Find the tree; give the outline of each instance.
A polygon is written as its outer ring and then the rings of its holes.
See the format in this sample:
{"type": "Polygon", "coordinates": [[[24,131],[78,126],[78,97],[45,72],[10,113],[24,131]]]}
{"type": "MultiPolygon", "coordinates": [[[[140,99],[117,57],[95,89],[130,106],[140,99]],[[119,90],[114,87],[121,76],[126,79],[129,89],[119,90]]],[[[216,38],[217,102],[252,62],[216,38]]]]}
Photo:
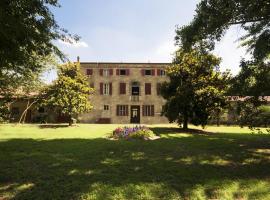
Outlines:
{"type": "Polygon", "coordinates": [[[39,60],[46,61],[46,58],[51,56],[64,59],[64,56],[55,44],[55,41],[60,40],[71,41],[79,39],[77,35],[73,36],[68,33],[67,30],[60,28],[55,20],[53,15],[50,11],[49,7],[60,7],[57,0],[1,0],[0,3],[0,91],[1,95],[12,94],[10,88],[14,89],[21,85],[21,81],[30,80],[28,77],[35,73],[38,74],[44,69],[44,63],[39,60]]]}
{"type": "Polygon", "coordinates": [[[43,98],[43,104],[50,107],[57,108],[64,114],[69,115],[69,125],[72,125],[73,121],[73,118],[76,118],[78,114],[90,111],[92,107],[89,100],[89,95],[91,94],[92,90],[89,85],[85,77],[80,72],[80,68],[79,63],[73,64],[72,62],[59,66],[58,79],[51,84],[42,94],[43,98]]]}
{"type": "Polygon", "coordinates": [[[197,5],[196,13],[193,20],[189,25],[181,27],[176,31],[177,33],[176,40],[181,44],[183,48],[191,48],[196,42],[205,40],[212,44],[211,46],[214,47],[214,43],[216,40],[220,40],[228,28],[233,25],[239,25],[247,32],[244,36],[240,38],[243,42],[242,45],[247,46],[249,51],[251,51],[256,60],[264,60],[269,56],[270,50],[270,6],[269,1],[263,0],[261,1],[253,0],[203,0],[197,5]]]}
{"type": "Polygon", "coordinates": [[[194,48],[188,52],[181,49],[177,51],[172,66],[167,68],[167,73],[171,81],[163,84],[161,88],[161,95],[167,100],[162,112],[169,120],[171,122],[176,121],[179,125],[183,124],[183,128],[187,130],[189,120],[192,124],[205,126],[210,118],[212,111],[223,108],[226,104],[226,98],[224,95],[227,88],[227,82],[229,78],[229,72],[222,73],[219,71],[218,66],[220,62],[220,58],[218,58],[212,54],[194,48]]]}

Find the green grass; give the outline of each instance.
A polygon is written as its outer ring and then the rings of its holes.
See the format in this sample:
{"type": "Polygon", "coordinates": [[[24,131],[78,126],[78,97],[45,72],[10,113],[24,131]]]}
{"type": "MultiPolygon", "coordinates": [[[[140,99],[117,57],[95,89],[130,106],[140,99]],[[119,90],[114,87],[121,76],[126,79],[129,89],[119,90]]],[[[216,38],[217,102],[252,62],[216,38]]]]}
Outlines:
{"type": "Polygon", "coordinates": [[[174,125],[156,125],[151,127],[156,134],[161,136],[160,139],[149,141],[114,141],[106,138],[117,125],[78,125],[78,127],[45,126],[31,125],[9,125],[0,125],[0,199],[117,199],[188,199],[192,200],[199,199],[270,199],[270,135],[264,134],[250,134],[249,128],[241,129],[237,127],[208,127],[205,131],[183,132],[174,125]]]}

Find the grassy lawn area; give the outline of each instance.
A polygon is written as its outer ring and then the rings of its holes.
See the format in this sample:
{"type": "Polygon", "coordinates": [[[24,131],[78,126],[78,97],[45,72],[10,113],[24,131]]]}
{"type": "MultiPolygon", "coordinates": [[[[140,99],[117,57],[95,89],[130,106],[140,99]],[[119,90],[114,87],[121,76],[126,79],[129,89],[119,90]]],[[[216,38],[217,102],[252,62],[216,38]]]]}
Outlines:
{"type": "Polygon", "coordinates": [[[117,125],[92,125],[81,124],[76,127],[67,128],[61,125],[49,126],[27,125],[16,126],[9,124],[0,126],[0,199],[100,199],[104,200],[111,199],[154,199],[188,199],[192,200],[199,199],[270,199],[270,134],[251,134],[247,128],[243,129],[236,127],[208,127],[203,134],[199,132],[191,133],[185,133],[173,125],[160,125],[150,126],[156,135],[161,135],[160,139],[148,141],[118,141],[106,139],[107,137],[117,125]]]}

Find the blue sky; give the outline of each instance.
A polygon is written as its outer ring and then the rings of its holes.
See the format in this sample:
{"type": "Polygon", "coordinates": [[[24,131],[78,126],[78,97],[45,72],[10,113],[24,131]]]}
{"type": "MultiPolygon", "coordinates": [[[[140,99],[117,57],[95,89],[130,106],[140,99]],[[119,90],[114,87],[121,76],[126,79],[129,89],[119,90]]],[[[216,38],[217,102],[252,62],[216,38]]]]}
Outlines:
{"type": "MultiPolygon", "coordinates": [[[[70,33],[78,34],[81,38],[80,42],[73,45],[57,41],[57,46],[67,55],[70,60],[75,61],[78,55],[81,61],[96,61],[100,62],[104,61],[119,62],[171,62],[172,58],[172,54],[176,47],[174,45],[175,30],[177,25],[180,26],[188,24],[192,19],[195,13],[196,5],[200,0],[75,0],[60,0],[61,8],[54,8],[53,12],[57,21],[61,27],[68,29],[70,33]]],[[[215,53],[222,58],[221,70],[230,69],[234,75],[239,71],[238,65],[241,58],[245,56],[245,49],[238,48],[239,44],[236,40],[241,35],[241,31],[239,27],[232,27],[221,41],[217,44],[215,53]]]]}

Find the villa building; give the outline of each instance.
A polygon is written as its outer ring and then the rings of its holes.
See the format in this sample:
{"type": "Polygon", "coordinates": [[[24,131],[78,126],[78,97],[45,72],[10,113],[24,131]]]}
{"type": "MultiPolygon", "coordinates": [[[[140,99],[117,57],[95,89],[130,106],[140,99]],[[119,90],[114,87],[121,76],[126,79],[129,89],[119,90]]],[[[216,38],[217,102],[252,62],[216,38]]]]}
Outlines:
{"type": "Polygon", "coordinates": [[[147,124],[158,123],[168,123],[167,117],[161,116],[162,107],[165,103],[165,101],[160,94],[160,84],[169,80],[165,73],[165,67],[171,64],[169,63],[109,63],[104,62],[100,63],[94,62],[81,62],[81,72],[87,76],[90,87],[94,88],[94,93],[90,98],[93,108],[91,112],[83,114],[79,116],[79,121],[86,123],[143,123],[147,124]]]}

